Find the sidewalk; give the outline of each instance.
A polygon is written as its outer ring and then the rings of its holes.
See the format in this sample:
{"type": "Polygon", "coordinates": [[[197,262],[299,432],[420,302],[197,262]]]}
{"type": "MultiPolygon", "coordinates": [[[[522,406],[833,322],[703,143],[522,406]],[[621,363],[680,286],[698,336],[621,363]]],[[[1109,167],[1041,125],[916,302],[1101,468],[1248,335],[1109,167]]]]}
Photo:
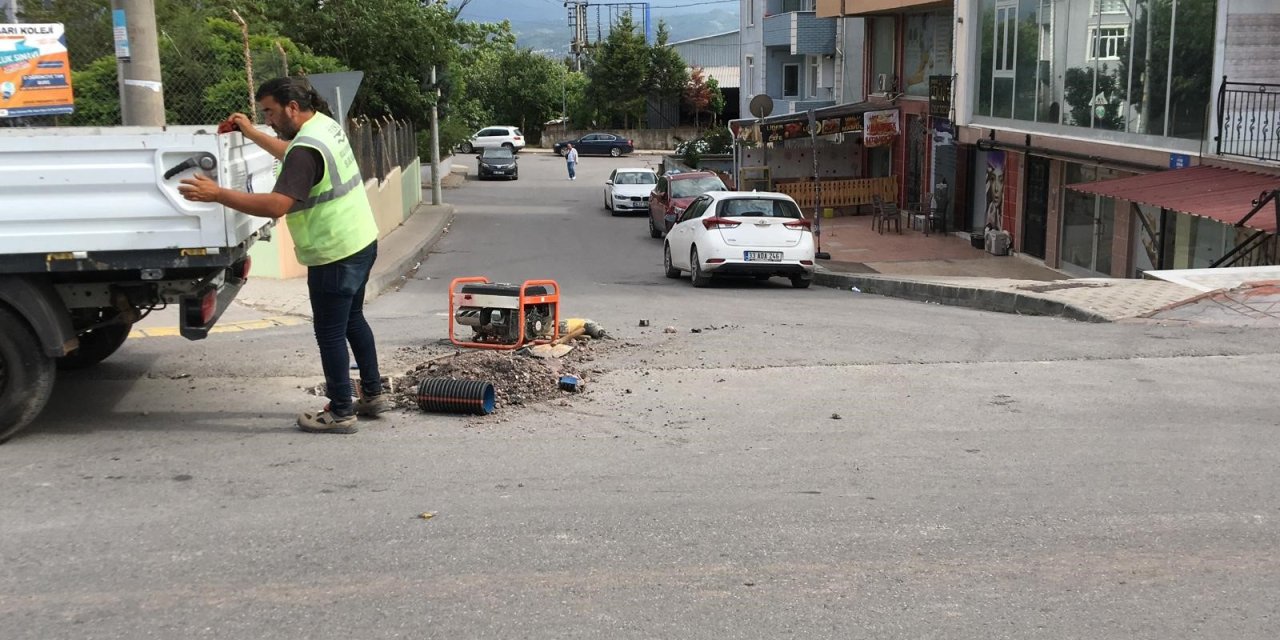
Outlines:
{"type": "MultiPolygon", "coordinates": [[[[378,254],[366,290],[366,302],[370,301],[403,281],[407,273],[415,268],[446,231],[454,216],[454,207],[448,203],[437,206],[423,203],[418,206],[411,217],[379,241],[378,254]]],[[[311,314],[306,278],[279,279],[250,277],[234,304],[272,314],[310,318],[311,314]]]]}
{"type": "Polygon", "coordinates": [[[815,284],[866,293],[1009,313],[1057,316],[1092,322],[1106,322],[1148,316],[1198,296],[1200,292],[1181,284],[1155,280],[1097,278],[1073,278],[1033,260],[1014,255],[997,257],[971,246],[967,235],[924,234],[904,227],[901,234],[892,231],[881,235],[871,228],[870,216],[848,216],[821,220],[823,250],[831,253],[831,260],[820,262],[815,284]]]}

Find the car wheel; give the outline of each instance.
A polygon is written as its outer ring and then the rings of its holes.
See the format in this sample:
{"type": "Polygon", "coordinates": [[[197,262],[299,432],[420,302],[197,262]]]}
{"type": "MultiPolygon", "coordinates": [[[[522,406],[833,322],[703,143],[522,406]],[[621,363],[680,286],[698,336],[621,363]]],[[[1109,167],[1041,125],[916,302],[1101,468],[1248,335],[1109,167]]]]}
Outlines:
{"type": "Polygon", "coordinates": [[[648,219],[649,231],[652,238],[656,239],[662,237],[662,233],[658,230],[653,221],[652,215],[647,215],[648,219]]]}
{"type": "Polygon", "coordinates": [[[610,152],[611,157],[618,157],[622,155],[620,147],[611,147],[610,152]]]}
{"type": "Polygon", "coordinates": [[[0,308],[0,444],[33,420],[41,411],[49,398],[55,378],[55,361],[44,353],[36,336],[23,319],[4,308],[0,308]]]}
{"type": "Polygon", "coordinates": [[[503,142],[502,147],[512,151],[512,152],[514,156],[514,148],[513,144],[508,142],[509,143],[504,143],[503,142]]]}
{"type": "Polygon", "coordinates": [[[669,244],[664,244],[664,273],[667,278],[678,279],[681,275],[681,270],[673,266],[671,256],[669,244]]]}
{"type": "Polygon", "coordinates": [[[461,153],[466,154],[471,154],[474,150],[473,145],[469,142],[463,142],[460,146],[461,153]]]}
{"type": "Polygon", "coordinates": [[[808,276],[793,276],[790,279],[793,287],[800,289],[808,288],[812,282],[812,278],[808,276]]]}
{"type": "Polygon", "coordinates": [[[711,276],[702,270],[698,253],[696,247],[691,249],[690,261],[691,281],[693,286],[699,288],[708,287],[711,283],[711,276]]]}

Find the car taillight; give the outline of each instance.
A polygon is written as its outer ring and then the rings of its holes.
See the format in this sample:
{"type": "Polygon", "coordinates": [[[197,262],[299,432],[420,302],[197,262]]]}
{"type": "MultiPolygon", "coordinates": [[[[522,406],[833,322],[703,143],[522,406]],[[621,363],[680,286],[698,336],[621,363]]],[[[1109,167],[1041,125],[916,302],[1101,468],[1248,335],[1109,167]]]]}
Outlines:
{"type": "Polygon", "coordinates": [[[523,137],[519,136],[514,136],[513,140],[514,139],[516,141],[521,141],[523,137]]]}
{"type": "Polygon", "coordinates": [[[812,229],[811,221],[807,219],[800,219],[785,223],[783,226],[792,229],[812,229]]]}
{"type": "Polygon", "coordinates": [[[722,229],[732,229],[740,226],[741,222],[725,218],[718,217],[704,218],[702,222],[704,226],[707,230],[722,229]]]}

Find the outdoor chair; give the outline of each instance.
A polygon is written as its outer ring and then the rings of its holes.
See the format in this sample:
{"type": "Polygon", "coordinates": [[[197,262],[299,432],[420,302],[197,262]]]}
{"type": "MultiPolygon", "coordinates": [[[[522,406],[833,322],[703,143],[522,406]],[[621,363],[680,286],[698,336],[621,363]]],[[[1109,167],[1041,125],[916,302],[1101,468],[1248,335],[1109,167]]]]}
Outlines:
{"type": "Polygon", "coordinates": [[[883,202],[883,200],[877,208],[877,232],[883,234],[887,226],[893,225],[898,233],[902,233],[901,222],[902,214],[895,202],[883,202]]]}

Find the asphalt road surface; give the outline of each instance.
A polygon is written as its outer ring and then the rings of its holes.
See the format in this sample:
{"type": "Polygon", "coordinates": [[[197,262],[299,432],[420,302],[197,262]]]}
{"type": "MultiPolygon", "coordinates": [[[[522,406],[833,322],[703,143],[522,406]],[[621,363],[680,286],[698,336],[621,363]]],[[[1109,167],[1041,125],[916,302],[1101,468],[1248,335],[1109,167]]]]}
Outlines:
{"type": "Polygon", "coordinates": [[[460,211],[449,234],[401,290],[377,299],[370,310],[386,369],[409,367],[414,349],[444,338],[447,281],[478,274],[502,281],[553,277],[563,285],[565,313],[599,320],[618,337],[583,395],[481,419],[402,412],[364,422],[357,436],[308,435],[291,428],[295,413],[323,403],[305,391],[322,380],[309,326],[216,335],[203,343],[140,338],[94,370],[62,376],[46,415],[0,450],[0,638],[25,638],[1090,638],[1274,638],[1280,635],[1280,419],[1271,400],[1280,342],[1274,331],[1132,322],[1098,325],[981,312],[773,282],[727,282],[703,291],[661,275],[661,243],[648,237],[643,217],[613,218],[603,210],[603,181],[611,167],[643,165],[657,158],[582,159],[578,181],[569,182],[560,158],[525,154],[519,182],[473,182],[445,193],[460,211]]]}

